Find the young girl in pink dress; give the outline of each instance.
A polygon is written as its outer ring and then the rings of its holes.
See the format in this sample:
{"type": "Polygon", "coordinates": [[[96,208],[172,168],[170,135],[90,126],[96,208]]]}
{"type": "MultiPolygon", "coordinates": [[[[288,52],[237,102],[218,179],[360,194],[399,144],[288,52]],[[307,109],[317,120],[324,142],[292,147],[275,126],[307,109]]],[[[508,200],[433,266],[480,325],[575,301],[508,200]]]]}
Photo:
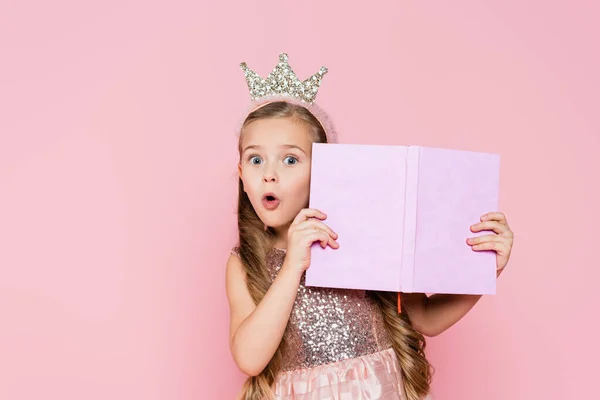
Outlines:
{"type": "MultiPolygon", "coordinates": [[[[326,222],[326,210],[308,209],[312,142],[336,143],[336,133],[330,118],[313,103],[326,67],[303,82],[299,81],[287,62],[287,55],[281,54],[279,63],[265,81],[242,63],[253,103],[239,130],[239,189],[238,212],[239,245],[234,248],[226,266],[226,286],[230,309],[230,349],[236,364],[248,377],[239,398],[260,400],[357,399],[413,400],[429,398],[432,369],[425,355],[425,336],[435,336],[452,326],[474,306],[480,296],[464,295],[446,295],[402,294],[402,312],[398,314],[396,293],[305,287],[305,272],[310,266],[310,247],[315,243],[337,249],[338,234],[326,222]]],[[[465,241],[475,251],[490,250],[497,252],[497,276],[508,262],[514,237],[503,213],[490,211],[470,228],[474,232],[489,229],[492,233],[465,241]]]]}

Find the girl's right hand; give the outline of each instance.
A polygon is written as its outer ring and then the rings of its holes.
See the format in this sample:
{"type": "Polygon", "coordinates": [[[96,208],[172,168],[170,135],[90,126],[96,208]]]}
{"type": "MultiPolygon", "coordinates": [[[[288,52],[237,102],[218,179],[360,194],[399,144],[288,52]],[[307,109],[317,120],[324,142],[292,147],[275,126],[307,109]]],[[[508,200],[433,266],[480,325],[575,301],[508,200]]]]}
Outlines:
{"type": "Polygon", "coordinates": [[[287,267],[301,273],[310,267],[310,257],[311,253],[310,249],[313,243],[319,241],[322,248],[324,248],[328,245],[334,249],[340,248],[336,240],[339,236],[329,227],[322,222],[327,217],[324,213],[315,209],[302,209],[295,218],[290,226],[288,233],[287,248],[285,260],[287,267]]]}

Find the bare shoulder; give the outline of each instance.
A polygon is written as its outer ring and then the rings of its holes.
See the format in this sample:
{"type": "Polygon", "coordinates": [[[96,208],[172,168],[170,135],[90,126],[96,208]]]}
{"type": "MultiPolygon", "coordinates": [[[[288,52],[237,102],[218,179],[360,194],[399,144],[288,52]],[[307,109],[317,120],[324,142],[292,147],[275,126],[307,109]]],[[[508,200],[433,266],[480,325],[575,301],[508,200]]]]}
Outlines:
{"type": "Polygon", "coordinates": [[[235,249],[232,249],[226,263],[226,271],[229,272],[232,268],[234,269],[238,269],[242,271],[243,271],[243,265],[239,254],[239,250],[235,249]]]}
{"type": "Polygon", "coordinates": [[[236,253],[232,252],[229,257],[226,263],[226,290],[230,311],[230,340],[231,340],[241,322],[247,318],[253,311],[256,307],[248,289],[246,281],[246,273],[242,261],[236,253]]]}
{"type": "Polygon", "coordinates": [[[234,252],[232,252],[227,260],[226,265],[226,286],[228,298],[229,297],[234,294],[234,289],[239,289],[240,285],[246,286],[246,274],[244,270],[243,264],[238,254],[234,252]]]}

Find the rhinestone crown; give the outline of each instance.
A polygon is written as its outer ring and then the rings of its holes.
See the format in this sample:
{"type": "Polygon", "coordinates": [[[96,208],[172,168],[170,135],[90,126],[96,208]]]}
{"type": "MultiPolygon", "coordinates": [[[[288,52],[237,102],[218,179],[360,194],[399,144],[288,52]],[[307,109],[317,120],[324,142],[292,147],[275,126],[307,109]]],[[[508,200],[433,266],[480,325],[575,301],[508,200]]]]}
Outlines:
{"type": "Polygon", "coordinates": [[[322,78],[328,71],[325,66],[321,67],[319,71],[304,81],[300,81],[288,63],[288,56],[285,52],[279,55],[279,62],[274,68],[267,78],[263,79],[260,75],[248,68],[247,63],[243,62],[239,65],[244,72],[252,100],[271,95],[287,95],[295,97],[306,103],[312,104],[317,94],[322,78]]]}

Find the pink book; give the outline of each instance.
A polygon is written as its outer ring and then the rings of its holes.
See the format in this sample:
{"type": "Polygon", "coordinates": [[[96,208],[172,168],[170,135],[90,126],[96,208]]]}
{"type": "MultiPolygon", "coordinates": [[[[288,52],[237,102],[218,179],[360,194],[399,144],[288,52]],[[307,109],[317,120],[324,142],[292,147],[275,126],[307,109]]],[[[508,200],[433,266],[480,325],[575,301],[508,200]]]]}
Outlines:
{"type": "Polygon", "coordinates": [[[311,265],[306,274],[306,285],[311,286],[402,292],[472,294],[495,294],[496,280],[496,255],[494,251],[474,252],[466,242],[467,238],[491,233],[486,231],[476,233],[470,232],[470,225],[480,222],[480,216],[488,212],[498,210],[500,156],[493,154],[415,146],[399,146],[315,143],[313,146],[310,207],[322,210],[328,217],[325,221],[339,236],[340,249],[323,248],[317,243],[311,247],[311,265]]]}

